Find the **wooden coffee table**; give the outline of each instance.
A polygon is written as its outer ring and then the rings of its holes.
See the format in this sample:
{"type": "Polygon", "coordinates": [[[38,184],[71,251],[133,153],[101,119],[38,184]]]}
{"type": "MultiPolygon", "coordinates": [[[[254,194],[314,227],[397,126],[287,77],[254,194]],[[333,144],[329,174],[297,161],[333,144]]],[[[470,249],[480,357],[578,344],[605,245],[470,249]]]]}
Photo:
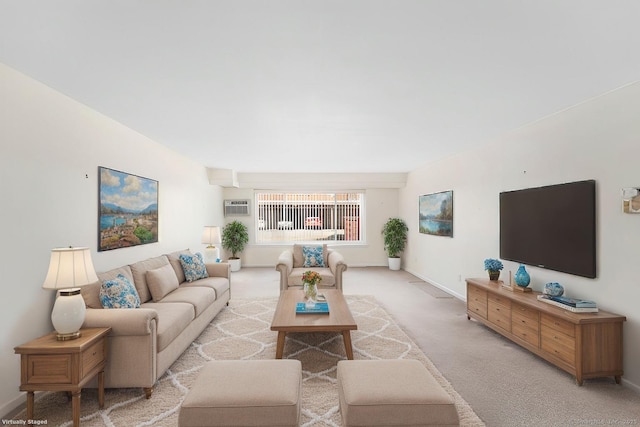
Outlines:
{"type": "Polygon", "coordinates": [[[296,303],[305,301],[304,292],[299,289],[292,289],[281,292],[270,329],[278,332],[276,354],[277,359],[282,359],[286,334],[290,332],[342,332],[347,358],[353,360],[353,354],[350,331],[357,330],[357,326],[341,291],[328,289],[319,289],[320,293],[325,295],[329,308],[329,314],[296,314],[296,303]]]}

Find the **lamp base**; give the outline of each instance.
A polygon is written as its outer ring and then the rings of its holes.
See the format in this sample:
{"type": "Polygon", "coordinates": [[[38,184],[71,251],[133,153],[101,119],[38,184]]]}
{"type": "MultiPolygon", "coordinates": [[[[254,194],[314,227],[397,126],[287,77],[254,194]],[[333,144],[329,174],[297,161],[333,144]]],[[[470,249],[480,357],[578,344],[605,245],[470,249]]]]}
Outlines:
{"type": "Polygon", "coordinates": [[[220,254],[219,248],[218,248],[214,246],[210,245],[205,248],[204,253],[204,259],[205,263],[212,263],[219,262],[220,254]]]}
{"type": "Polygon", "coordinates": [[[54,328],[57,333],[56,337],[58,341],[65,341],[79,338],[81,335],[80,329],[84,321],[86,310],[84,300],[81,294],[80,288],[66,289],[60,290],[52,311],[51,317],[54,328]]]}
{"type": "Polygon", "coordinates": [[[70,333],[66,333],[60,334],[62,333],[57,333],[56,336],[57,341],[64,341],[73,340],[79,338],[81,335],[81,331],[77,331],[75,332],[70,333]]]}

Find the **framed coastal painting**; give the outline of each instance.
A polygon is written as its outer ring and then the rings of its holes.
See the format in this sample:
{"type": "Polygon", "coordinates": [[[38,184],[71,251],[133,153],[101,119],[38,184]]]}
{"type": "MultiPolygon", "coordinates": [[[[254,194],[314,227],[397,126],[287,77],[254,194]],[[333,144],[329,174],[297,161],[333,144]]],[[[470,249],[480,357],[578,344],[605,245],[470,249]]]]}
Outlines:
{"type": "Polygon", "coordinates": [[[424,195],[419,196],[419,233],[450,237],[453,237],[453,191],[442,192],[424,195]]]}
{"type": "Polygon", "coordinates": [[[104,251],[158,242],[158,181],[104,167],[99,167],[99,207],[98,230],[98,251],[104,251]]]}

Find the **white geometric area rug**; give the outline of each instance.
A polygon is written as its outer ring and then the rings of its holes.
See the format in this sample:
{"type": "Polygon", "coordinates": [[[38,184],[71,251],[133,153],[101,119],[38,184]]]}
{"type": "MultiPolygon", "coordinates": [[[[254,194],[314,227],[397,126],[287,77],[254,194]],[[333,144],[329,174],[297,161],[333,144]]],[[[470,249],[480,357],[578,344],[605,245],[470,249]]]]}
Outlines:
{"type": "MultiPolygon", "coordinates": [[[[81,400],[81,423],[82,427],[159,426],[176,427],[181,404],[203,365],[210,360],[249,359],[274,359],[277,333],[270,330],[277,298],[231,300],[229,306],[222,310],[198,338],[157,382],[152,397],[146,400],[142,389],[105,389],[105,407],[100,411],[97,402],[97,390],[83,389],[81,400]]],[[[338,427],[342,425],[339,408],[336,374],[336,363],[346,357],[341,333],[289,333],[287,337],[283,357],[301,360],[303,372],[301,426],[325,426],[338,427]]],[[[415,359],[420,360],[454,400],[462,426],[485,426],[482,421],[416,345],[372,296],[359,296],[347,295],[346,298],[359,329],[351,332],[355,359],[415,359]]],[[[71,426],[71,404],[65,393],[44,393],[36,398],[34,419],[45,420],[48,426],[71,426]]],[[[14,419],[24,419],[26,411],[22,411],[14,419]]]]}

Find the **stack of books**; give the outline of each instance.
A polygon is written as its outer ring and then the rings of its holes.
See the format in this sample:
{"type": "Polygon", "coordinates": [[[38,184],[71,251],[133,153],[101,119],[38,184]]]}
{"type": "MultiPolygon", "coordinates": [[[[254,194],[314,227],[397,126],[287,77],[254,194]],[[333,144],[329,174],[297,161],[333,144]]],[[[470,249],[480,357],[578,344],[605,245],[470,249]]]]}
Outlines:
{"type": "Polygon", "coordinates": [[[584,300],[580,299],[564,297],[565,296],[559,296],[539,295],[538,300],[542,301],[573,312],[580,313],[591,313],[598,312],[597,304],[593,301],[584,300]]]}

